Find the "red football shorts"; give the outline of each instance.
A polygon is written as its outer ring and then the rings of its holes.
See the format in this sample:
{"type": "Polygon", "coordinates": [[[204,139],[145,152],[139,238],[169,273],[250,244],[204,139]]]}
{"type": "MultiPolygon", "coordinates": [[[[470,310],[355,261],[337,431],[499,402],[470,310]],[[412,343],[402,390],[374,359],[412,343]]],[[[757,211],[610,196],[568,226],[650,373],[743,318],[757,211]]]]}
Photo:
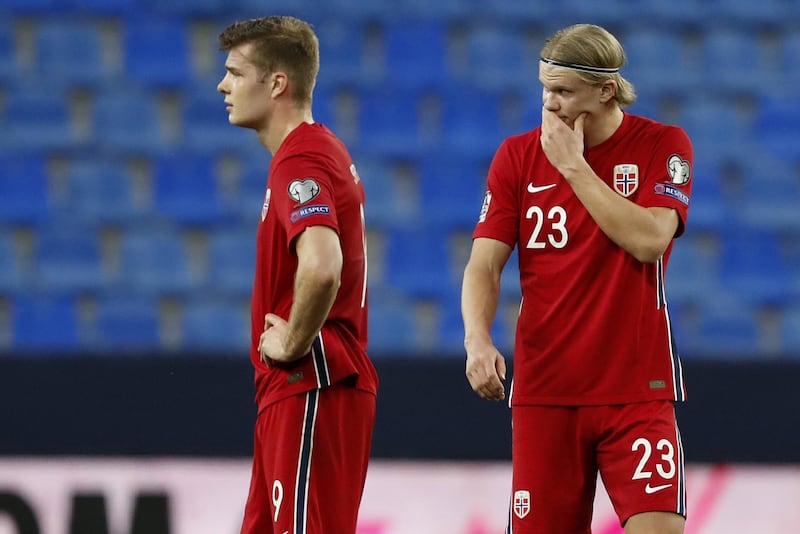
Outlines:
{"type": "Polygon", "coordinates": [[[254,456],[250,488],[241,533],[246,534],[354,534],[367,471],[375,414],[375,395],[339,383],[327,388],[293,396],[270,405],[260,413],[255,425],[254,456]]]}
{"type": "Polygon", "coordinates": [[[622,525],[634,514],[652,511],[667,511],[686,516],[686,505],[683,452],[672,401],[652,401],[625,405],[599,406],[516,406],[512,408],[513,442],[513,478],[510,508],[510,533],[515,534],[565,534],[590,533],[594,498],[598,471],[622,525]]]}

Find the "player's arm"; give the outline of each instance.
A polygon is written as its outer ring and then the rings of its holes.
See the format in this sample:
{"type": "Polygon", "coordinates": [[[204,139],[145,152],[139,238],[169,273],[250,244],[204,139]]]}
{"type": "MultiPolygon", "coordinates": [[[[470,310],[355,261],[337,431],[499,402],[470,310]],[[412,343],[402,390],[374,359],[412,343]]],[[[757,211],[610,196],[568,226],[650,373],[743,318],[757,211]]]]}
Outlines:
{"type": "Polygon", "coordinates": [[[616,193],[599,178],[583,157],[583,126],[585,115],[578,116],[573,131],[554,114],[545,110],[542,119],[542,146],[550,161],[569,183],[578,198],[604,233],[613,241],[642,263],[652,263],[658,260],[667,248],[679,227],[679,218],[675,209],[662,207],[642,207],[616,193]]]}
{"type": "Polygon", "coordinates": [[[300,358],[308,353],[315,338],[321,329],[330,311],[340,286],[343,261],[342,251],[338,235],[332,228],[320,225],[306,228],[296,239],[295,247],[298,263],[294,284],[294,298],[288,322],[273,314],[268,314],[265,319],[265,330],[261,337],[260,348],[262,359],[266,357],[276,361],[292,361],[300,358]]]}
{"type": "Polygon", "coordinates": [[[474,240],[470,257],[464,272],[462,287],[461,306],[465,332],[464,346],[467,354],[466,375],[474,391],[484,398],[492,400],[502,400],[505,396],[505,390],[502,382],[505,378],[506,366],[504,358],[495,347],[491,338],[491,327],[494,320],[499,301],[501,273],[512,251],[510,246],[500,241],[486,238],[478,238],[474,240]]]}

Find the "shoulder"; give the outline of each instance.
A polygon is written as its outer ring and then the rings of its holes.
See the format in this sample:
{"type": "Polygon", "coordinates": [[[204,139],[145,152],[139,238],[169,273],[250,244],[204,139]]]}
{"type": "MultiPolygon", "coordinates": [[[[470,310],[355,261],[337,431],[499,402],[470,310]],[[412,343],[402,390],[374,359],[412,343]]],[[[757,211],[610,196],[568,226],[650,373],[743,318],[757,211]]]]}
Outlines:
{"type": "Polygon", "coordinates": [[[688,141],[688,136],[684,130],[678,125],[666,124],[647,117],[626,113],[627,119],[630,123],[629,130],[638,136],[651,136],[666,139],[684,139],[688,141]]]}

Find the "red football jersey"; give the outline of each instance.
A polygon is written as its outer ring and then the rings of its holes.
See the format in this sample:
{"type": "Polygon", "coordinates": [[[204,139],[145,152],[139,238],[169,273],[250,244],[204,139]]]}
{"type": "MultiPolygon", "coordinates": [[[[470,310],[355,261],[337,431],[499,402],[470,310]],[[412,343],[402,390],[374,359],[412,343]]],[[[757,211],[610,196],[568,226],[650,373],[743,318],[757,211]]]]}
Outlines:
{"type": "MultiPolygon", "coordinates": [[[[518,249],[522,301],[516,333],[513,382],[510,401],[514,405],[538,404],[557,405],[592,405],[624,403],[660,399],[684,400],[686,394],[665,297],[665,274],[672,243],[658,262],[645,265],[608,239],[573,192],[571,186],[549,162],[540,144],[540,126],[532,131],[506,139],[497,152],[489,170],[486,196],[473,237],[494,238],[518,249]]],[[[664,125],[643,117],[625,114],[620,128],[606,141],[585,151],[585,158],[598,176],[617,193],[643,207],[673,207],[681,218],[677,235],[682,234],[688,213],[693,155],[690,139],[679,127],[664,125]]]]}
{"type": "Polygon", "coordinates": [[[326,127],[320,124],[302,123],[288,135],[272,158],[257,237],[255,276],[251,307],[251,359],[255,369],[256,399],[260,410],[271,403],[291,395],[328,386],[346,378],[353,379],[356,387],[374,393],[377,389],[377,374],[366,353],[367,335],[366,243],[364,223],[364,189],[350,155],[342,142],[326,127]],[[270,368],[260,360],[258,345],[264,326],[264,316],[271,312],[288,320],[292,303],[297,259],[293,246],[294,239],[305,229],[317,225],[328,226],[338,233],[343,255],[341,285],[329,315],[309,354],[291,364],[277,364],[270,368]]]}

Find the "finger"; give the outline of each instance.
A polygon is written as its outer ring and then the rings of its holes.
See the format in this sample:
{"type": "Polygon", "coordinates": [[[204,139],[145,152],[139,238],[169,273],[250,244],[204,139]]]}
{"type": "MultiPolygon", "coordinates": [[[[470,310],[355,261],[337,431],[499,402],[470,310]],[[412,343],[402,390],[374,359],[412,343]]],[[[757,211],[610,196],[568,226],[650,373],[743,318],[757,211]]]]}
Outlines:
{"type": "Polygon", "coordinates": [[[587,114],[586,112],[582,112],[576,119],[574,123],[574,131],[582,134],[584,130],[584,125],[587,114]]]}
{"type": "Polygon", "coordinates": [[[278,316],[274,314],[270,313],[269,313],[265,315],[265,329],[272,326],[276,325],[279,321],[283,320],[278,316]]]}
{"type": "Polygon", "coordinates": [[[497,374],[501,380],[506,380],[506,366],[505,359],[501,357],[498,357],[495,365],[497,374]]]}

